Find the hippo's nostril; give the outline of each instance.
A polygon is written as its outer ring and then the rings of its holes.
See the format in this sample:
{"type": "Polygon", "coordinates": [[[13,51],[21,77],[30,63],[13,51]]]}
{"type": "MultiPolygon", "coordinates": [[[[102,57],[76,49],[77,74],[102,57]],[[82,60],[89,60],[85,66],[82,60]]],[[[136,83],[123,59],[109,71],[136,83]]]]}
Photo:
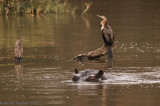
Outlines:
{"type": "Polygon", "coordinates": [[[94,76],[90,76],[85,80],[89,82],[94,82],[95,81],[95,77],[94,76]]]}

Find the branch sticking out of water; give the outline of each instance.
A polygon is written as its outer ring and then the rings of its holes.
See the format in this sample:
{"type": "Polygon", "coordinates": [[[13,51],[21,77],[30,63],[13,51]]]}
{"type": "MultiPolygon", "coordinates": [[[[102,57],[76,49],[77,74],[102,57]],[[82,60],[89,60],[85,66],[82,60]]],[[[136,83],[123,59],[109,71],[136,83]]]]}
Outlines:
{"type": "Polygon", "coordinates": [[[86,7],[87,8],[83,11],[82,16],[85,15],[92,4],[94,2],[85,2],[86,7]]]}

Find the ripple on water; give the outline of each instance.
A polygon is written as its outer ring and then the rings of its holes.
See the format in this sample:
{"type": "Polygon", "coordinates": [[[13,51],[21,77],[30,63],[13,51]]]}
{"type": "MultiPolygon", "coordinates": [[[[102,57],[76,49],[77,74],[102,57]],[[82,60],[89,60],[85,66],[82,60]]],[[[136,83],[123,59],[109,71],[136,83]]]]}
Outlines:
{"type": "Polygon", "coordinates": [[[119,43],[118,46],[120,46],[116,48],[116,51],[120,52],[124,51],[122,52],[131,52],[142,53],[146,52],[144,53],[148,52],[152,52],[152,54],[154,50],[155,53],[159,53],[160,52],[160,48],[159,45],[152,44],[148,42],[143,42],[139,43],[135,42],[129,42],[127,43],[119,43]]]}
{"type": "Polygon", "coordinates": [[[70,85],[88,85],[103,84],[120,85],[135,84],[159,84],[160,82],[160,71],[155,71],[157,72],[147,72],[131,73],[114,73],[108,72],[110,73],[105,73],[105,76],[109,79],[107,80],[101,80],[100,83],[84,82],[81,81],[77,83],[75,83],[71,81],[67,81],[64,83],[68,83],[70,85]]]}

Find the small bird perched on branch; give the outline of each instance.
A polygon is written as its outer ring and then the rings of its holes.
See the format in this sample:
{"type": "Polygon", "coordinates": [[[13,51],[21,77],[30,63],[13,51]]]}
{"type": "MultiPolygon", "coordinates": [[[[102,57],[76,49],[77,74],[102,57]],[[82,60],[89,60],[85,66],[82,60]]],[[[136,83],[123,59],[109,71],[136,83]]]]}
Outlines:
{"type": "Polygon", "coordinates": [[[85,13],[86,15],[86,13],[92,4],[92,2],[85,2],[86,8],[83,12],[82,15],[82,17],[85,13]]]}
{"type": "Polygon", "coordinates": [[[113,32],[111,28],[108,24],[107,18],[105,16],[97,15],[98,17],[102,18],[102,20],[100,24],[101,24],[102,37],[104,42],[107,47],[108,54],[108,58],[113,58],[112,50],[112,46],[114,42],[114,37],[113,32]]]}

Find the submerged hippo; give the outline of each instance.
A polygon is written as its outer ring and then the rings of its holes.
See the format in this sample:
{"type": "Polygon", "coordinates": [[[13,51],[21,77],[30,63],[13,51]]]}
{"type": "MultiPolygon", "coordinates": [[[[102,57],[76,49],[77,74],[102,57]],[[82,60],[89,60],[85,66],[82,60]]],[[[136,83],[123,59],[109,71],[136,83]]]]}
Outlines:
{"type": "Polygon", "coordinates": [[[72,81],[78,82],[79,81],[94,82],[99,82],[101,80],[107,80],[107,77],[104,76],[104,71],[103,70],[99,70],[87,69],[80,72],[77,70],[79,69],[75,69],[75,73],[72,78],[72,81]]]}

